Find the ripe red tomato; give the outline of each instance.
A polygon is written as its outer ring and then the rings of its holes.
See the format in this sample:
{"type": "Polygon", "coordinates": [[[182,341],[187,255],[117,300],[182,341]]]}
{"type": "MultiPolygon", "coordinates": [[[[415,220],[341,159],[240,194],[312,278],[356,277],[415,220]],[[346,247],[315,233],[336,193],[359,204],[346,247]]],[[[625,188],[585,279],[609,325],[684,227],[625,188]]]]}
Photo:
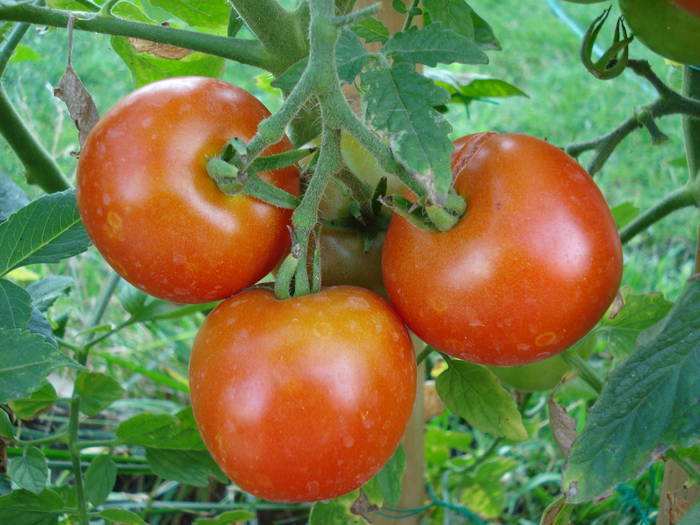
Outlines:
{"type": "MultiPolygon", "coordinates": [[[[626,22],[636,37],[650,49],[664,57],[677,62],[693,65],[700,65],[700,18],[674,5],[668,0],[620,0],[620,8],[626,22]]],[[[689,6],[692,2],[686,1],[685,7],[689,6]]]]}
{"type": "MultiPolygon", "coordinates": [[[[205,171],[207,158],[216,155],[230,138],[239,137],[247,141],[255,134],[259,122],[270,114],[265,107],[249,93],[231,84],[211,78],[181,77],[159,81],[132,92],[107,113],[92,130],[82,150],[78,166],[78,205],[83,222],[93,242],[110,265],[130,283],[154,296],[182,303],[194,303],[222,299],[254,283],[270,271],[287,250],[290,212],[243,195],[228,196],[221,192],[205,171]]],[[[261,174],[264,179],[292,193],[298,193],[298,172],[290,167],[261,174]]],[[[286,138],[267,149],[266,154],[279,153],[292,148],[286,138]]]]}
{"type": "Polygon", "coordinates": [[[700,0],[671,0],[672,3],[684,10],[697,16],[700,16],[700,0]]]}
{"type": "Polygon", "coordinates": [[[456,140],[452,161],[456,189],[467,201],[467,213],[451,231],[439,233],[421,231],[397,215],[392,220],[384,244],[382,267],[387,294],[410,329],[428,344],[448,354],[477,363],[502,366],[519,365],[541,360],[569,347],[595,325],[613,299],[621,279],[622,258],[620,240],[606,202],[590,176],[575,161],[559,149],[539,139],[519,134],[481,133],[456,140]]]}
{"type": "Polygon", "coordinates": [[[380,296],[358,287],[342,286],[323,289],[320,293],[278,301],[270,291],[259,289],[247,290],[223,302],[207,317],[194,342],[189,371],[193,411],[205,443],[224,472],[243,489],[259,497],[275,501],[312,501],[336,497],[359,487],[381,468],[397,447],[410,415],[415,394],[416,368],[411,342],[399,317],[380,296]]]}

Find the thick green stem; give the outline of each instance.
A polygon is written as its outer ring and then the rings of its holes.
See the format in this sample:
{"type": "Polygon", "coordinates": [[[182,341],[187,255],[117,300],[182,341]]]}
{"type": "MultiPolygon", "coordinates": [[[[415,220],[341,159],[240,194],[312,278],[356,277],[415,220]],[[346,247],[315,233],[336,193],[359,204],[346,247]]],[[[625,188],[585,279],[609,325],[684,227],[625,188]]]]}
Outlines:
{"type": "Polygon", "coordinates": [[[76,17],[74,27],[78,29],[113,35],[131,37],[173,45],[237,61],[241,63],[255,66],[272,71],[277,71],[282,67],[279,58],[271,54],[256,40],[231,38],[198,32],[177,29],[170,27],[84,13],[35,6],[28,4],[10,4],[0,3],[0,20],[16,21],[55,27],[66,27],[70,16],[76,17]]]}
{"type": "Polygon", "coordinates": [[[285,9],[275,0],[229,0],[241,18],[256,36],[269,53],[277,58],[277,66],[269,70],[275,74],[279,74],[292,64],[305,56],[308,51],[308,44],[306,38],[306,28],[303,18],[285,9]]]}
{"type": "Polygon", "coordinates": [[[38,185],[45,191],[49,193],[66,190],[70,187],[60,169],[51,156],[36,139],[12,105],[4,88],[0,84],[0,131],[26,169],[26,178],[29,183],[38,185]]]}
{"type": "Polygon", "coordinates": [[[23,23],[19,23],[14,26],[0,48],[0,77],[1,77],[16,47],[24,36],[31,24],[23,23]]]}
{"type": "Polygon", "coordinates": [[[639,233],[643,231],[672,212],[682,208],[699,204],[695,202],[690,186],[685,186],[673,191],[660,200],[652,207],[639,215],[624,227],[620,230],[620,237],[623,244],[628,242],[639,233]]]}
{"type": "MultiPolygon", "coordinates": [[[[700,118],[685,115],[683,118],[683,124],[686,152],[688,162],[689,174],[691,180],[700,178],[700,118]]],[[[691,99],[700,100],[700,70],[685,66],[682,91],[685,96],[691,99]]],[[[700,201],[700,197],[696,200],[700,201]]]]}
{"type": "Polygon", "coordinates": [[[600,379],[587,363],[576,351],[568,350],[561,354],[562,358],[573,368],[577,371],[586,382],[598,393],[602,392],[603,383],[600,379]]]}

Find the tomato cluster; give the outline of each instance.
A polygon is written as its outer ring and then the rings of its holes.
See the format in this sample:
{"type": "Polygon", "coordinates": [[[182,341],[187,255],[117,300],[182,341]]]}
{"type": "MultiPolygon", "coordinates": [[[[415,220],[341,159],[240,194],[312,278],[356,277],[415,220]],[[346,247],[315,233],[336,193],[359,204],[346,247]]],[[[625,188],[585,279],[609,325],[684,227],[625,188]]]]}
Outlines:
{"type": "MultiPolygon", "coordinates": [[[[194,342],[189,370],[193,411],[204,441],[223,471],[244,489],[260,497],[280,501],[312,501],[335,497],[357,488],[378,471],[394,452],[407,424],[415,396],[416,366],[407,327],[430,345],[451,356],[491,365],[521,365],[556,355],[582,337],[606,310],[619,285],[621,268],[620,242],[606,203],[589,175],[569,156],[545,142],[525,135],[488,133],[466,136],[456,142],[452,160],[456,191],[467,200],[467,212],[450,232],[422,231],[398,215],[392,218],[382,248],[380,234],[368,252],[362,236],[327,229],[321,239],[322,277],[329,286],[316,293],[281,300],[264,287],[246,290],[274,267],[288,248],[289,212],[248,196],[223,194],[207,174],[206,162],[234,137],[249,141],[268,112],[254,97],[239,88],[217,80],[191,77],[160,81],[133,92],[108,112],[93,130],[84,147],[78,167],[78,206],[87,230],[105,259],[129,282],[153,295],[182,303],[226,299],[207,316],[194,342]],[[387,293],[391,305],[374,292],[387,293]]],[[[345,157],[361,178],[374,185],[379,178],[377,165],[365,162],[357,144],[346,141],[345,157]]],[[[261,174],[265,180],[295,194],[300,190],[297,169],[290,167],[261,174]]],[[[524,372],[503,370],[498,373],[517,385],[524,372]]],[[[268,148],[267,154],[285,151],[291,147],[286,139],[268,148]]]]}

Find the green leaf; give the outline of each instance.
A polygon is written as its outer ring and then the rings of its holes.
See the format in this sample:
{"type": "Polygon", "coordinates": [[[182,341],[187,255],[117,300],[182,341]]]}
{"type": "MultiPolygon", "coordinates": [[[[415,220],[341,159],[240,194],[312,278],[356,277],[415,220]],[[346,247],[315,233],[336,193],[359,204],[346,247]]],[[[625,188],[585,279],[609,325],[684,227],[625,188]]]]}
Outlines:
{"type": "Polygon", "coordinates": [[[80,397],[80,411],[89,416],[95,416],[110,405],[116,400],[122,397],[124,390],[116,380],[109,376],[101,373],[93,372],[81,372],[76,379],[75,384],[75,391],[80,397]]]}
{"type": "Polygon", "coordinates": [[[554,500],[545,510],[540,521],[540,525],[569,525],[572,512],[575,507],[567,502],[565,496],[561,496],[554,500]]]}
{"type": "Polygon", "coordinates": [[[230,5],[228,0],[200,0],[194,1],[174,0],[150,0],[153,5],[162,9],[172,14],[190,26],[201,28],[217,30],[223,34],[227,28],[229,19],[230,5]]]}
{"type": "Polygon", "coordinates": [[[228,511],[221,514],[214,518],[200,518],[194,521],[194,525],[229,525],[241,522],[246,522],[250,520],[255,519],[256,515],[255,513],[247,510],[234,510],[232,511],[228,511]]]}
{"type": "Polygon", "coordinates": [[[473,41],[475,40],[475,30],[472,16],[473,10],[468,6],[464,0],[423,0],[422,4],[427,13],[430,22],[434,23],[439,22],[444,28],[449,29],[462,36],[473,41]]]}
{"type": "Polygon", "coordinates": [[[460,496],[461,501],[467,505],[469,509],[487,518],[495,519],[502,515],[505,500],[506,486],[502,483],[501,479],[506,473],[515,468],[518,464],[516,460],[502,457],[488,460],[479,466],[473,476],[468,477],[462,482],[467,486],[460,496]]]}
{"type": "Polygon", "coordinates": [[[0,408],[0,436],[12,439],[14,438],[14,427],[10,420],[8,413],[4,410],[0,408]]]}
{"type": "Polygon", "coordinates": [[[137,514],[128,510],[116,509],[105,509],[98,515],[112,523],[116,523],[120,525],[146,525],[146,522],[137,514]]]}
{"type": "Polygon", "coordinates": [[[430,78],[439,86],[446,90],[452,96],[452,102],[458,102],[467,104],[474,100],[478,100],[516,96],[528,96],[523,91],[509,83],[502,80],[474,73],[456,73],[444,70],[429,70],[424,73],[426,77],[430,78]]]}
{"type": "Polygon", "coordinates": [[[0,329],[22,328],[26,328],[30,318],[32,309],[30,295],[21,287],[5,279],[0,279],[0,329]]]}
{"type": "Polygon", "coordinates": [[[614,207],[611,210],[615,223],[618,229],[623,227],[636,217],[641,210],[631,202],[625,202],[614,207]]]}
{"type": "Polygon", "coordinates": [[[310,513],[308,525],[366,525],[367,522],[362,518],[351,513],[349,505],[345,502],[338,499],[334,499],[323,503],[319,502],[313,505],[310,513]]]}
{"type": "Polygon", "coordinates": [[[382,22],[375,18],[367,18],[356,23],[351,26],[351,30],[358,36],[368,43],[378,42],[383,44],[389,39],[389,30],[382,22]]]}
{"type": "Polygon", "coordinates": [[[623,289],[624,307],[612,318],[606,316],[595,330],[596,336],[606,342],[605,349],[618,358],[627,356],[635,347],[635,343],[641,332],[657,323],[667,315],[674,304],[665,299],[661,293],[632,294],[630,289],[623,289]]]}
{"type": "Polygon", "coordinates": [[[450,359],[448,369],[439,375],[436,381],[437,391],[447,407],[453,412],[466,420],[469,424],[478,429],[496,436],[500,436],[515,440],[522,440],[527,439],[528,435],[523,425],[522,418],[512,397],[502,386],[495,374],[483,366],[454,359],[450,359]]]}
{"type": "Polygon", "coordinates": [[[405,5],[404,0],[392,0],[392,7],[398,12],[403,14],[407,13],[407,9],[405,5]]]}
{"type": "Polygon", "coordinates": [[[32,202],[12,215],[4,222],[0,224],[0,245],[4,247],[0,255],[0,276],[15,268],[31,264],[56,262],[84,251],[89,246],[90,241],[82,225],[77,209],[74,189],[46,195],[32,202]]]}
{"type": "Polygon", "coordinates": [[[16,525],[55,525],[58,521],[58,510],[64,506],[63,501],[57,493],[51,490],[47,489],[37,495],[31,492],[20,489],[0,497],[0,523],[16,525]]]}
{"type": "MultiPolygon", "coordinates": [[[[222,75],[225,63],[223,58],[192,51],[182,50],[179,55],[176,50],[172,56],[180,58],[165,58],[149,52],[139,52],[127,38],[114,36],[111,40],[112,47],[128,67],[132,75],[134,82],[137,87],[159,80],[175,76],[201,76],[218,78],[222,75]]],[[[171,56],[173,48],[152,47],[152,51],[171,56]]]]}
{"type": "Polygon", "coordinates": [[[155,474],[169,480],[174,480],[189,485],[201,487],[208,486],[210,477],[227,480],[207,451],[191,450],[171,450],[156,448],[146,448],[146,458],[149,465],[155,474]]]}
{"type": "Polygon", "coordinates": [[[413,27],[406,31],[402,31],[395,34],[390,38],[382,50],[387,55],[398,60],[434,66],[440,63],[484,64],[488,62],[488,58],[474,42],[457,34],[453,31],[444,28],[439,24],[432,24],[423,29],[413,27]]]}
{"type": "Polygon", "coordinates": [[[501,50],[501,46],[493,30],[489,24],[472,9],[472,19],[474,34],[474,39],[479,46],[483,49],[490,50],[501,50]]]}
{"type": "Polygon", "coordinates": [[[191,407],[181,409],[175,416],[161,414],[157,415],[151,414],[141,414],[133,417],[121,423],[115,433],[119,439],[128,444],[154,448],[182,450],[202,450],[206,449],[195,423],[191,407]]]}
{"type": "Polygon", "coordinates": [[[22,62],[27,61],[37,61],[42,59],[43,57],[33,49],[28,46],[23,44],[19,44],[16,48],[10,60],[10,63],[22,62]]]}
{"type": "Polygon", "coordinates": [[[11,400],[25,398],[40,386],[41,386],[51,370],[59,366],[79,366],[46,341],[41,335],[20,329],[0,329],[0,403],[5,403],[11,400]]]}
{"type": "Polygon", "coordinates": [[[85,487],[87,498],[93,505],[98,506],[106,501],[115,484],[117,475],[117,467],[110,455],[105,454],[94,457],[85,473],[85,487]]]}
{"type": "Polygon", "coordinates": [[[690,447],[678,447],[674,450],[682,457],[688,458],[695,463],[700,464],[700,442],[690,447]]]}
{"type": "Polygon", "coordinates": [[[42,312],[47,311],[59,297],[63,296],[75,283],[72,277],[54,275],[30,283],[25,289],[31,297],[32,303],[36,309],[42,312]]]}
{"type": "Polygon", "coordinates": [[[351,83],[361,71],[367,62],[369,55],[367,51],[354,32],[349,29],[345,28],[341,32],[336,47],[336,61],[338,73],[341,82],[347,83],[351,83]]]}
{"type": "Polygon", "coordinates": [[[36,390],[27,398],[10,401],[9,405],[17,418],[25,420],[33,418],[39,411],[53,405],[57,400],[57,394],[52,384],[48,382],[36,390]]]}
{"type": "Polygon", "coordinates": [[[53,327],[46,317],[36,308],[32,307],[30,318],[27,325],[27,329],[44,337],[45,341],[58,349],[58,344],[54,338],[53,333],[53,327]]]}
{"type": "Polygon", "coordinates": [[[650,461],[670,447],[677,446],[687,447],[698,441],[700,433],[700,384],[697,380],[700,375],[700,281],[691,281],[667,317],[649,330],[654,336],[645,340],[635,353],[612,372],[588,418],[586,426],[573,445],[563,479],[564,489],[571,503],[588,501],[641,472],[650,461]]]}
{"type": "MultiPolygon", "coordinates": [[[[366,49],[362,45],[355,34],[350,29],[342,29],[336,48],[336,64],[340,80],[344,83],[352,83],[367,62],[369,55],[366,49]]],[[[295,63],[282,73],[275,80],[271,82],[272,86],[287,92],[292,90],[301,77],[308,63],[308,58],[303,58],[295,63]]]]}
{"type": "Polygon", "coordinates": [[[406,466],[406,456],[403,447],[399,446],[387,463],[376,475],[377,482],[384,500],[388,505],[393,506],[398,504],[401,494],[401,489],[402,479],[406,466]]]}
{"type": "Polygon", "coordinates": [[[47,460],[41,450],[34,446],[25,448],[23,455],[10,459],[8,467],[8,473],[13,482],[19,487],[35,494],[39,494],[46,488],[46,484],[48,480],[49,472],[47,460]]]}
{"type": "Polygon", "coordinates": [[[13,213],[28,204],[29,200],[24,191],[19,186],[6,176],[0,174],[0,222],[2,222],[13,213]]]}
{"type": "Polygon", "coordinates": [[[409,64],[401,63],[388,68],[370,70],[361,74],[361,81],[365,91],[362,97],[366,107],[365,115],[371,126],[389,139],[391,147],[397,158],[411,173],[419,174],[420,182],[430,193],[434,192],[440,195],[446,195],[452,179],[450,164],[450,157],[453,147],[449,137],[451,126],[433,107],[449,102],[449,94],[444,90],[434,85],[430,80],[415,72],[409,64]]]}

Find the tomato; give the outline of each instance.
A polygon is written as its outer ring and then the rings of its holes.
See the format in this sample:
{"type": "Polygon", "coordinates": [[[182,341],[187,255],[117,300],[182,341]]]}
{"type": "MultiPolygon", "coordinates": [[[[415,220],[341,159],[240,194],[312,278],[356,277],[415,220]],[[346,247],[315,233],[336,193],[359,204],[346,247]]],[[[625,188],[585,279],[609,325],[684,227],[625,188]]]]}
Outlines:
{"type": "MultiPolygon", "coordinates": [[[[248,140],[256,133],[258,123],[270,114],[254,96],[235,86],[212,78],[180,77],[159,81],[132,92],[107,113],[92,130],[83,148],[78,165],[78,205],[83,222],[93,242],[110,265],[130,283],[154,296],[182,303],[194,303],[222,299],[254,283],[269,272],[283,255],[289,244],[288,225],[292,213],[244,195],[226,196],[206,174],[207,157],[216,155],[230,138],[237,137],[248,140]]],[[[264,179],[290,192],[299,193],[298,172],[292,167],[261,174],[264,179]]],[[[291,149],[287,138],[267,149],[266,155],[291,149]]]]}
{"type": "Polygon", "coordinates": [[[322,289],[319,293],[278,301],[270,291],[261,289],[247,290],[223,302],[207,317],[194,342],[189,371],[192,402],[195,418],[207,447],[224,472],[243,489],[259,497],[275,501],[312,501],[332,498],[356,489],[374,475],[392,455],[408,423],[415,395],[416,369],[411,340],[399,317],[382,298],[372,292],[350,285],[322,289]]]}
{"type": "Polygon", "coordinates": [[[559,354],[543,360],[521,366],[509,367],[500,367],[494,366],[489,368],[506,385],[521,391],[532,392],[548,390],[556,386],[570,367],[559,354]]]}
{"type": "Polygon", "coordinates": [[[384,295],[381,264],[382,242],[384,237],[381,233],[366,252],[363,237],[357,232],[336,230],[329,228],[323,228],[320,241],[322,285],[329,286],[348,284],[362,287],[384,295]]]}
{"type": "Polygon", "coordinates": [[[672,3],[677,6],[684,10],[697,16],[700,16],[700,0],[671,0],[672,3]]]}
{"type": "Polygon", "coordinates": [[[677,62],[693,65],[700,65],[700,17],[694,16],[664,0],[620,0],[620,7],[626,22],[638,39],[653,51],[664,57],[677,62]]]}
{"type": "Polygon", "coordinates": [[[382,260],[384,283],[389,297],[408,327],[428,344],[452,356],[479,363],[502,366],[520,365],[544,359],[569,347],[595,325],[613,299],[621,279],[622,260],[620,239],[606,202],[590,176],[574,160],[558,148],[536,138],[518,134],[481,133],[456,140],[452,161],[456,191],[467,200],[467,212],[452,230],[440,233],[421,231],[400,216],[393,217],[385,240],[382,260]]]}

